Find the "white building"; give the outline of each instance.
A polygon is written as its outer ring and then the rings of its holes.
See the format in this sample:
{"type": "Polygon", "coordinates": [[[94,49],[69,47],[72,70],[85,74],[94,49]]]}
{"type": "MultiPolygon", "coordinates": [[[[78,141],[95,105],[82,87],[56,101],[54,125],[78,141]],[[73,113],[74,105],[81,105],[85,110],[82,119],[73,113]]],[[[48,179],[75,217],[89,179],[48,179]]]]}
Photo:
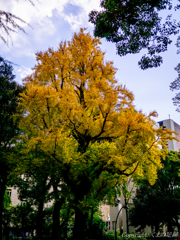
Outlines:
{"type": "MultiPolygon", "coordinates": [[[[175,135],[175,134],[172,135],[180,140],[180,129],[180,125],[175,122],[171,119],[165,119],[167,120],[163,120],[159,122],[158,123],[160,127],[161,125],[164,129],[166,128],[173,131],[177,132],[179,135],[175,135]]],[[[175,140],[171,140],[173,141],[168,140],[168,150],[179,151],[180,149],[180,142],[179,142],[175,140]]]]}

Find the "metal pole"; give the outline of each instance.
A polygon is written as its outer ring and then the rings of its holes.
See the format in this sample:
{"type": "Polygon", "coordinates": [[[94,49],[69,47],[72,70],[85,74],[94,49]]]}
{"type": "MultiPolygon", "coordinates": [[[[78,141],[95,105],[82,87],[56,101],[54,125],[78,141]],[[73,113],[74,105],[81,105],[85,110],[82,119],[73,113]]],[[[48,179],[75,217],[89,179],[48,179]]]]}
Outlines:
{"type": "Polygon", "coordinates": [[[127,206],[127,202],[124,207],[126,211],[126,222],[127,234],[129,234],[129,229],[128,216],[128,208],[130,207],[127,206]]]}
{"type": "Polygon", "coordinates": [[[118,217],[121,211],[124,207],[125,206],[122,206],[117,215],[115,225],[115,240],[117,240],[117,234],[116,230],[118,217]]]}

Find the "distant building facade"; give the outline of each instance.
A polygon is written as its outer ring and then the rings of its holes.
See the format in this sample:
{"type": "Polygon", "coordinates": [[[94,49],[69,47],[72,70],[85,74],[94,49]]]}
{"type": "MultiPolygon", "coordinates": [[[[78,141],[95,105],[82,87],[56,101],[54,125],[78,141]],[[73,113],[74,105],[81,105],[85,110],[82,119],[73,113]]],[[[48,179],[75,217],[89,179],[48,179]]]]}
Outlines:
{"type": "MultiPolygon", "coordinates": [[[[180,140],[180,130],[180,125],[175,122],[171,119],[165,119],[167,120],[163,120],[159,122],[158,123],[160,127],[161,125],[164,129],[168,128],[167,129],[177,132],[179,135],[175,135],[175,134],[172,135],[180,140]]],[[[173,141],[168,140],[168,150],[171,151],[169,150],[178,151],[179,153],[180,147],[180,142],[179,142],[175,140],[171,140],[173,141]]]]}

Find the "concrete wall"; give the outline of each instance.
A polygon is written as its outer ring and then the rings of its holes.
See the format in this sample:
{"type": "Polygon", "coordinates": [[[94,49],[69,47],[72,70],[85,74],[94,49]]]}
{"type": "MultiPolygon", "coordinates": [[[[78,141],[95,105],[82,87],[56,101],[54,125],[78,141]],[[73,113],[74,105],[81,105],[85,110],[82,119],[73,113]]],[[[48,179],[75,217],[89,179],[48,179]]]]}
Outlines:
{"type": "Polygon", "coordinates": [[[14,206],[15,206],[21,203],[18,198],[18,195],[17,188],[8,187],[8,193],[11,198],[12,204],[14,206]]]}

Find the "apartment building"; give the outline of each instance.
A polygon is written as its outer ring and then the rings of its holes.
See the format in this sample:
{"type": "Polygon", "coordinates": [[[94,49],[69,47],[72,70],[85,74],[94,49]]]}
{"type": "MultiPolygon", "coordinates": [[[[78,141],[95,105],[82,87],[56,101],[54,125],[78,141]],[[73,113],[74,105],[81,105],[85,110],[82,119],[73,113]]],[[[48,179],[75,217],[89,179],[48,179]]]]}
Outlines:
{"type": "MultiPolygon", "coordinates": [[[[162,126],[165,130],[165,128],[169,129],[178,133],[179,135],[175,135],[175,134],[172,135],[180,140],[180,129],[180,125],[175,122],[171,119],[165,119],[167,120],[163,120],[158,122],[159,126],[162,126]]],[[[180,142],[179,142],[175,140],[171,140],[173,141],[168,140],[168,150],[179,151],[180,149],[180,142]]]]}

